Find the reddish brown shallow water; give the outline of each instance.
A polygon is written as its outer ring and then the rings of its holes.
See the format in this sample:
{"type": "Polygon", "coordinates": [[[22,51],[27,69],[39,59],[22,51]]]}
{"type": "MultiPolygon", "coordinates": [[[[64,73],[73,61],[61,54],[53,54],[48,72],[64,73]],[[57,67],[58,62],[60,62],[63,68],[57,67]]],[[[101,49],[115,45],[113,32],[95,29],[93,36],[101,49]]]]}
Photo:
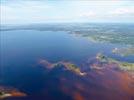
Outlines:
{"type": "Polygon", "coordinates": [[[60,61],[57,66],[59,67],[54,67],[57,63],[51,63],[46,60],[42,59],[44,60],[40,60],[36,66],[44,70],[44,84],[40,92],[33,94],[27,94],[27,96],[22,97],[17,97],[17,98],[13,96],[9,98],[4,99],[7,100],[134,100],[134,80],[130,73],[128,72],[119,70],[117,65],[115,64],[111,64],[105,63],[103,64],[96,60],[90,61],[93,63],[88,62],[84,64],[84,69],[82,66],[80,69],[81,73],[86,73],[84,74],[77,74],[79,73],[73,70],[75,69],[69,69],[69,65],[73,64],[69,62],[60,61]]]}

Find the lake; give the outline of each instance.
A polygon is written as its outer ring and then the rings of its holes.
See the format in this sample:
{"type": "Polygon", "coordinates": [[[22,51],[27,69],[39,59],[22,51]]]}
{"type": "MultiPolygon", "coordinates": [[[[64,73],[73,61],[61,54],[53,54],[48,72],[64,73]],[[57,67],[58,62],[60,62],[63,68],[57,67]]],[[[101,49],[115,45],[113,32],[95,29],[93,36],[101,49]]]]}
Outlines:
{"type": "MultiPolygon", "coordinates": [[[[103,25],[98,24],[93,25],[88,24],[84,25],[79,25],[82,27],[68,25],[63,27],[63,24],[60,28],[55,25],[45,26],[44,27],[39,25],[38,27],[34,26],[26,26],[8,29],[6,30],[1,30],[1,49],[0,56],[1,54],[0,77],[0,85],[9,86],[16,88],[21,91],[28,95],[24,97],[13,97],[5,98],[5,100],[90,100],[89,97],[92,100],[130,100],[134,99],[134,93],[133,78],[128,74],[129,72],[122,71],[109,68],[100,69],[91,69],[90,66],[94,65],[98,65],[98,61],[96,64],[96,60],[94,60],[97,54],[100,53],[111,59],[115,59],[110,62],[115,62],[116,59],[118,62],[125,62],[133,64],[134,62],[134,55],[132,54],[126,56],[122,56],[118,54],[113,53],[112,50],[116,48],[129,48],[129,47],[133,48],[133,43],[130,44],[127,42],[123,44],[122,42],[116,43],[110,41],[111,37],[113,38],[111,34],[114,33],[114,37],[115,36],[122,33],[122,36],[126,32],[125,30],[130,31],[129,35],[134,35],[131,28],[128,28],[128,25],[103,25]],[[95,36],[94,34],[100,34],[96,32],[99,32],[103,32],[98,37],[104,36],[99,39],[108,39],[108,37],[104,38],[105,34],[110,34],[110,39],[107,41],[93,41],[92,35],[87,35],[91,33],[95,36]],[[84,76],[77,75],[75,69],[69,67],[68,68],[69,64],[74,64],[84,72],[88,74],[84,76]],[[60,63],[61,65],[68,66],[63,69],[61,68],[54,68],[55,65],[60,63]],[[89,30],[95,28],[99,30],[89,30]],[[101,30],[99,29],[106,29],[107,31],[101,30]],[[113,29],[119,29],[114,32],[113,29]],[[51,68],[43,68],[47,66],[51,68]],[[122,32],[123,29],[125,32],[123,34],[122,32]],[[72,90],[74,92],[68,92],[72,90]],[[123,82],[127,81],[128,83],[123,82]]],[[[110,66],[108,62],[101,62],[101,65],[110,66]]],[[[134,25],[129,25],[131,27],[134,25]]]]}

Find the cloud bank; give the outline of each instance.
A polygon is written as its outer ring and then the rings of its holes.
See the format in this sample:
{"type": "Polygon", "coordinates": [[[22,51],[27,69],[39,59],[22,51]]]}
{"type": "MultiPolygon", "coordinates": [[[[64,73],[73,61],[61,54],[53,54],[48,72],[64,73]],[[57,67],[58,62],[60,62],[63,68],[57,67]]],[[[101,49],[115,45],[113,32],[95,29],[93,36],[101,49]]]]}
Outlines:
{"type": "Polygon", "coordinates": [[[63,1],[59,0],[55,1],[48,1],[40,0],[36,1],[32,0],[11,0],[13,1],[7,0],[2,0],[1,3],[1,23],[4,24],[16,24],[35,23],[45,23],[64,22],[132,22],[130,23],[134,22],[134,1],[124,0],[119,0],[99,1],[79,1],[81,0],[75,1],[70,1],[65,0],[63,1]]]}

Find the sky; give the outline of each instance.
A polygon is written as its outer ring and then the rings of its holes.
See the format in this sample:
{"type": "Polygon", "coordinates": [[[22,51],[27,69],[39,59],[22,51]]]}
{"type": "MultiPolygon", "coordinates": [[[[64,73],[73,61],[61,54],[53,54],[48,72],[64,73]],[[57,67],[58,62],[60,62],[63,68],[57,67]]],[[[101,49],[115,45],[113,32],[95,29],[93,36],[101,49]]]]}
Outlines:
{"type": "Polygon", "coordinates": [[[90,23],[95,22],[109,22],[130,23],[134,23],[134,0],[0,0],[1,15],[0,16],[1,24],[20,24],[39,23],[65,23],[82,22],[86,22],[90,23]]]}

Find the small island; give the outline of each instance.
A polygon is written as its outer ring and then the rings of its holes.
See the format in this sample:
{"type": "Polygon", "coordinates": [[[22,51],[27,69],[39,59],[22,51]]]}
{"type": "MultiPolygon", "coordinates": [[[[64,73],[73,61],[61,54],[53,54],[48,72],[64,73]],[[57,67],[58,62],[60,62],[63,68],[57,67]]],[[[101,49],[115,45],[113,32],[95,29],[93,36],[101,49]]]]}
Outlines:
{"type": "Polygon", "coordinates": [[[106,56],[100,53],[98,54],[97,54],[96,58],[99,62],[103,63],[104,62],[108,64],[116,64],[114,65],[119,66],[117,67],[124,71],[128,71],[129,72],[134,73],[134,63],[124,62],[116,60],[112,58],[106,56]]]}
{"type": "Polygon", "coordinates": [[[129,47],[127,48],[114,48],[112,51],[112,53],[117,54],[123,56],[125,56],[134,55],[134,47],[129,47]]]}
{"type": "Polygon", "coordinates": [[[81,71],[80,67],[79,67],[76,65],[70,62],[60,61],[56,63],[51,63],[44,59],[41,59],[39,62],[39,64],[45,68],[49,69],[49,70],[60,67],[65,68],[63,69],[68,70],[78,75],[82,76],[86,75],[86,73],[81,71]]]}
{"type": "Polygon", "coordinates": [[[14,97],[22,97],[26,96],[26,94],[22,92],[15,88],[10,87],[0,86],[0,100],[5,98],[14,97]]]}

